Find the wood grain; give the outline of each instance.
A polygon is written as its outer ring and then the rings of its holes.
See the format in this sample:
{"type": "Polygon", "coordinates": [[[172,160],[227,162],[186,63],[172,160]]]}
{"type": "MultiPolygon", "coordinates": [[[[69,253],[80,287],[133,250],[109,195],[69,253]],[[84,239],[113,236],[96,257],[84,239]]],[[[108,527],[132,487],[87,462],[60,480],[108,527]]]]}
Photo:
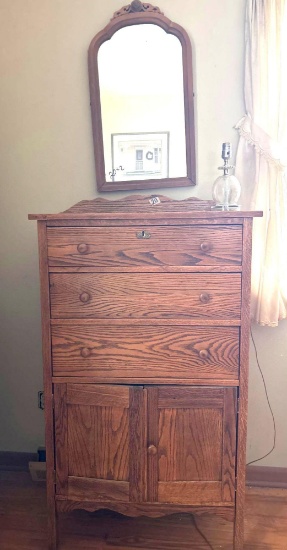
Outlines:
{"type": "Polygon", "coordinates": [[[145,389],[136,385],[135,387],[130,388],[130,422],[129,445],[129,465],[130,473],[129,477],[130,483],[130,488],[129,497],[131,502],[142,502],[146,500],[147,488],[147,458],[146,454],[147,438],[147,394],[145,389]]]}
{"type": "Polygon", "coordinates": [[[242,550],[244,542],[244,512],[245,490],[246,468],[246,450],[247,428],[248,390],[249,352],[250,312],[250,296],[251,274],[252,227],[253,219],[245,219],[243,229],[243,267],[244,271],[242,275],[242,322],[240,344],[240,377],[239,400],[238,428],[237,443],[238,448],[237,461],[237,467],[236,512],[235,525],[234,550],[242,550]]]}
{"type": "MultiPolygon", "coordinates": [[[[203,491],[208,502],[221,501],[234,502],[235,455],[236,447],[236,388],[215,388],[173,387],[159,387],[157,394],[159,414],[158,429],[158,477],[159,483],[166,483],[165,487],[166,493],[169,487],[172,495],[174,483],[183,482],[200,482],[205,483],[203,491]],[[219,494],[215,497],[213,493],[207,496],[208,482],[220,482],[221,488],[219,494]]],[[[179,500],[180,490],[176,498],[179,500]]],[[[212,492],[215,486],[211,485],[212,492]]],[[[193,500],[189,502],[195,504],[193,500]]],[[[198,495],[195,491],[194,496],[198,495]]]]}
{"type": "MultiPolygon", "coordinates": [[[[230,273],[230,266],[226,265],[218,265],[214,265],[172,266],[167,265],[155,266],[135,266],[113,267],[112,272],[114,273],[230,273]]],[[[49,266],[49,273],[108,273],[109,271],[104,266],[95,268],[92,266],[49,266]]],[[[242,273],[242,265],[232,265],[232,273],[242,273]]]]}
{"type": "Polygon", "coordinates": [[[67,483],[68,475],[68,424],[67,401],[67,384],[54,384],[54,400],[55,418],[54,422],[55,428],[55,451],[56,473],[56,493],[62,495],[67,495],[68,487],[67,483]]]}
{"type": "Polygon", "coordinates": [[[188,481],[166,482],[160,481],[158,485],[158,498],[159,502],[166,503],[191,504],[196,505],[210,505],[216,502],[221,502],[221,482],[212,481],[208,482],[198,481],[188,481]]]}
{"type": "Polygon", "coordinates": [[[74,510],[81,509],[90,512],[94,512],[98,510],[111,510],[135,518],[146,516],[149,518],[161,518],[166,515],[170,516],[177,513],[188,513],[199,517],[206,516],[210,521],[212,517],[218,517],[233,522],[235,516],[234,507],[230,506],[225,506],[220,503],[214,502],[212,506],[184,504],[172,503],[172,513],[170,515],[171,505],[157,502],[153,502],[152,507],[150,503],[131,503],[112,501],[79,501],[62,499],[62,497],[56,497],[57,501],[56,505],[59,512],[70,512],[74,510]]]}
{"type": "Polygon", "coordinates": [[[160,410],[159,421],[159,447],[158,451],[159,471],[159,481],[170,482],[171,489],[174,482],[187,480],[198,481],[221,481],[222,445],[222,415],[220,410],[212,409],[210,404],[208,409],[166,409],[160,410]]]}
{"type": "MultiPolygon", "coordinates": [[[[175,378],[170,379],[168,378],[159,378],[151,375],[149,378],[140,377],[126,378],[117,378],[113,381],[113,377],[109,377],[109,382],[119,384],[158,384],[173,385],[175,384],[179,386],[191,385],[198,386],[218,386],[219,383],[217,379],[199,378],[195,379],[175,378]]],[[[51,380],[55,383],[67,383],[71,384],[75,383],[94,384],[106,384],[106,377],[101,378],[99,377],[88,376],[84,378],[77,376],[64,377],[60,376],[54,376],[51,380]]],[[[238,379],[220,379],[220,386],[239,386],[239,383],[238,379]]]]}
{"type": "Polygon", "coordinates": [[[158,427],[159,432],[158,453],[159,481],[167,482],[188,481],[221,481],[222,448],[223,428],[222,424],[223,390],[215,388],[194,388],[160,387],[158,393],[159,422],[158,427]]]}
{"type": "MultiPolygon", "coordinates": [[[[104,487],[104,480],[123,481],[129,481],[129,436],[130,424],[128,408],[129,404],[129,387],[83,385],[84,388],[79,387],[78,397],[77,401],[77,388],[82,385],[73,385],[67,389],[68,425],[68,445],[69,475],[75,477],[102,479],[104,487]],[[113,391],[113,402],[111,399],[113,391]]],[[[90,494],[86,498],[92,498],[90,494]]]]}
{"type": "Polygon", "coordinates": [[[75,384],[73,383],[68,385],[67,390],[67,404],[92,405],[100,407],[108,407],[115,406],[123,408],[129,408],[129,387],[125,386],[99,385],[100,384],[95,385],[80,383],[82,384],[75,384]]]}
{"type": "Polygon", "coordinates": [[[192,318],[201,319],[240,319],[241,293],[241,274],[226,274],[223,281],[222,274],[176,274],[164,273],[118,274],[116,278],[114,274],[106,273],[56,273],[50,273],[51,314],[53,318],[97,318],[101,319],[126,318],[143,318],[148,319],[161,318],[188,319],[192,318]]]}
{"type": "Polygon", "coordinates": [[[46,223],[42,221],[38,221],[38,240],[39,258],[40,280],[41,304],[42,342],[43,370],[43,375],[45,398],[45,442],[46,448],[47,478],[47,493],[48,513],[49,535],[49,550],[56,550],[57,543],[56,520],[55,497],[55,482],[54,475],[55,467],[54,444],[53,404],[53,390],[51,380],[52,370],[51,347],[50,314],[50,305],[47,250],[46,223]]]}
{"type": "MultiPolygon", "coordinates": [[[[158,450],[159,430],[159,419],[158,396],[159,388],[155,386],[148,387],[147,396],[148,432],[148,443],[147,441],[148,448],[151,444],[158,450]]],[[[158,454],[148,453],[147,460],[147,500],[150,502],[157,502],[158,498],[158,481],[159,477],[158,468],[158,454]]]]}
{"type": "Polygon", "coordinates": [[[129,213],[133,213],[144,214],[152,212],[157,212],[163,214],[168,212],[171,217],[174,212],[196,212],[200,211],[204,214],[211,209],[214,204],[213,200],[205,200],[194,197],[190,197],[179,200],[175,199],[159,194],[156,195],[160,202],[154,204],[149,200],[155,195],[143,195],[133,194],[116,200],[112,200],[98,196],[94,199],[90,200],[83,200],[64,211],[70,215],[77,213],[85,214],[89,212],[94,212],[95,214],[104,213],[113,213],[117,216],[120,212],[129,213]]]}
{"type": "MultiPolygon", "coordinates": [[[[77,476],[80,478],[99,477],[98,472],[101,471],[102,458],[101,455],[95,447],[95,441],[98,433],[102,428],[101,422],[98,426],[97,432],[95,430],[95,411],[91,406],[75,405],[69,406],[67,411],[68,421],[68,431],[67,435],[68,441],[68,446],[66,455],[68,464],[68,475],[77,476]]],[[[67,486],[68,484],[68,476],[67,477],[67,486]]],[[[102,417],[98,420],[102,421],[102,417]]]]}
{"type": "Polygon", "coordinates": [[[212,399],[212,408],[218,408],[223,409],[224,405],[224,389],[220,388],[215,388],[205,387],[201,388],[188,386],[179,388],[161,386],[158,391],[158,408],[166,408],[164,409],[173,408],[194,408],[198,409],[203,408],[209,408],[212,399]]]}
{"type": "Polygon", "coordinates": [[[258,211],[220,211],[212,210],[213,201],[199,199],[195,197],[191,197],[181,200],[177,200],[161,195],[157,195],[160,200],[158,204],[154,205],[149,201],[154,195],[148,195],[130,195],[117,200],[111,200],[100,197],[90,200],[84,200],[74,205],[64,212],[56,214],[29,214],[28,219],[56,220],[65,224],[72,220],[83,220],[87,225],[90,220],[98,221],[106,219],[112,224],[111,220],[130,220],[138,218],[143,219],[161,219],[163,223],[170,224],[175,219],[187,218],[189,224],[199,220],[215,221],[218,224],[226,223],[237,224],[243,218],[258,216],[262,217],[262,212],[258,211]]]}
{"type": "Polygon", "coordinates": [[[97,500],[108,501],[116,501],[125,502],[129,501],[129,483],[122,481],[105,480],[90,478],[82,478],[69,476],[68,481],[68,495],[70,499],[75,499],[79,498],[83,500],[91,498],[91,496],[97,500]]]}
{"type": "Polygon", "coordinates": [[[144,372],[146,377],[150,376],[166,378],[179,377],[189,378],[236,378],[238,373],[239,356],[238,352],[239,338],[238,328],[232,327],[221,328],[201,327],[191,328],[177,327],[157,327],[156,332],[152,326],[133,327],[112,327],[108,330],[104,327],[99,326],[95,329],[87,324],[83,327],[80,323],[67,326],[60,324],[52,326],[53,358],[53,374],[64,376],[74,375],[79,376],[91,376],[138,377],[144,372]],[[200,354],[203,349],[207,353],[207,357],[202,358],[200,354]],[[89,356],[85,354],[89,349],[89,356]]]}
{"type": "Polygon", "coordinates": [[[223,265],[241,265],[242,237],[241,225],[225,226],[198,226],[194,228],[189,226],[181,227],[152,227],[149,231],[150,239],[138,239],[137,234],[148,228],[145,224],[140,226],[128,228],[124,227],[118,228],[109,227],[87,228],[80,227],[76,228],[48,228],[48,254],[50,266],[72,265],[103,267],[110,269],[114,267],[171,265],[182,266],[222,264],[223,265]],[[80,253],[78,249],[79,245],[86,245],[85,251],[80,253]]]}
{"type": "MultiPolygon", "coordinates": [[[[155,329],[159,326],[173,326],[196,327],[200,325],[212,327],[241,327],[241,320],[237,319],[213,319],[183,318],[185,319],[177,318],[161,318],[155,319],[153,318],[151,323],[149,323],[141,318],[125,318],[124,323],[125,326],[142,326],[147,324],[151,324],[155,329]]],[[[100,326],[108,328],[114,326],[114,327],[123,325],[123,319],[117,318],[108,319],[86,318],[81,318],[80,324],[84,327],[88,325],[95,327],[100,326]]],[[[64,326],[74,325],[77,320],[69,318],[61,318],[61,325],[64,326]]],[[[50,324],[55,326],[59,325],[59,319],[51,319],[50,324]]]]}
{"type": "Polygon", "coordinates": [[[224,393],[223,429],[223,449],[222,472],[221,476],[222,480],[222,501],[226,502],[234,502],[235,496],[235,478],[236,456],[236,442],[237,420],[237,388],[225,388],[224,393]]]}

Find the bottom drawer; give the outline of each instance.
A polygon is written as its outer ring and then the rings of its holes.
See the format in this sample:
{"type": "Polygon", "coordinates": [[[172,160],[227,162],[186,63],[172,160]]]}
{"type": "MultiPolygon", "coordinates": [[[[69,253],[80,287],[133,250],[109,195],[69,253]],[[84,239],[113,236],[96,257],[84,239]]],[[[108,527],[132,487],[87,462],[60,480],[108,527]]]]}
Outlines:
{"type": "Polygon", "coordinates": [[[227,379],[237,379],[239,372],[239,327],[207,327],[135,326],[98,326],[91,323],[85,324],[64,324],[60,323],[52,325],[52,352],[53,374],[60,376],[85,376],[117,378],[175,378],[194,379],[198,378],[227,379]]]}

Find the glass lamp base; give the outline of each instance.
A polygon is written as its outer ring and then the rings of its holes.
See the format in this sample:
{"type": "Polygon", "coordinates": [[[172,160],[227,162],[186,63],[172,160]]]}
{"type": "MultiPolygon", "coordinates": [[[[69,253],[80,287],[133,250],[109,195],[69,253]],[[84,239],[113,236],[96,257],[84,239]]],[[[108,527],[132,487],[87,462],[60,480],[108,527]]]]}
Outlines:
{"type": "Polygon", "coordinates": [[[240,210],[240,205],[224,205],[218,204],[211,207],[212,210],[223,211],[233,211],[240,210]]]}

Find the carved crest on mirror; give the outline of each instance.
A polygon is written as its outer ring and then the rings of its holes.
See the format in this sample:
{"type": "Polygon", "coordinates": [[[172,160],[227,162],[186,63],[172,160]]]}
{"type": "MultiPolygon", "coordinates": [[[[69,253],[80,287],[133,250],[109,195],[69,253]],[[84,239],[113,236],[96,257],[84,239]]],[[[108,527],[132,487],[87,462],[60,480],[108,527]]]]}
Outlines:
{"type": "Polygon", "coordinates": [[[143,3],[139,0],[133,0],[131,4],[125,6],[119,10],[114,13],[113,19],[119,16],[124,15],[128,13],[145,12],[155,12],[163,15],[163,12],[156,6],[152,6],[151,4],[147,3],[143,3]]]}
{"type": "Polygon", "coordinates": [[[108,25],[93,38],[89,48],[89,75],[93,134],[97,187],[99,191],[104,191],[163,188],[195,185],[195,142],[191,43],[186,32],[182,27],[171,21],[157,7],[135,0],[131,4],[125,6],[116,12],[108,25]]]}

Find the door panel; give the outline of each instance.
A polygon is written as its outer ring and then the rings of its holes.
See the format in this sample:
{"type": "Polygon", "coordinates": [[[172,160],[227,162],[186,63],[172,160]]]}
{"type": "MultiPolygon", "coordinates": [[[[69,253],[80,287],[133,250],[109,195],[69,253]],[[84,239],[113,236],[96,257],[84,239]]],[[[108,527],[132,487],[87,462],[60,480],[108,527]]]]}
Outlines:
{"type": "Polygon", "coordinates": [[[204,409],[196,409],[192,408],[168,409],[161,409],[159,413],[159,448],[165,451],[159,456],[159,481],[165,482],[172,481],[192,480],[197,481],[212,481],[221,479],[222,447],[222,415],[220,410],[204,409]]]}
{"type": "Polygon", "coordinates": [[[114,479],[120,481],[127,481],[129,477],[129,410],[116,406],[95,406],[76,405],[68,407],[69,445],[69,476],[82,476],[101,479],[114,479]]]}
{"type": "Polygon", "coordinates": [[[158,489],[158,501],[162,503],[189,504],[206,505],[204,504],[219,503],[221,500],[221,482],[197,482],[192,481],[188,482],[159,482],[158,489]]]}
{"type": "Polygon", "coordinates": [[[146,434],[146,423],[145,390],[141,387],[83,384],[55,384],[55,418],[57,493],[72,499],[98,500],[144,501],[146,462],[145,464],[146,434]]]}
{"type": "Polygon", "coordinates": [[[148,444],[148,500],[153,502],[202,504],[234,502],[235,472],[236,424],[236,388],[205,388],[187,387],[183,388],[173,387],[148,388],[148,407],[149,421],[148,444]]]}

